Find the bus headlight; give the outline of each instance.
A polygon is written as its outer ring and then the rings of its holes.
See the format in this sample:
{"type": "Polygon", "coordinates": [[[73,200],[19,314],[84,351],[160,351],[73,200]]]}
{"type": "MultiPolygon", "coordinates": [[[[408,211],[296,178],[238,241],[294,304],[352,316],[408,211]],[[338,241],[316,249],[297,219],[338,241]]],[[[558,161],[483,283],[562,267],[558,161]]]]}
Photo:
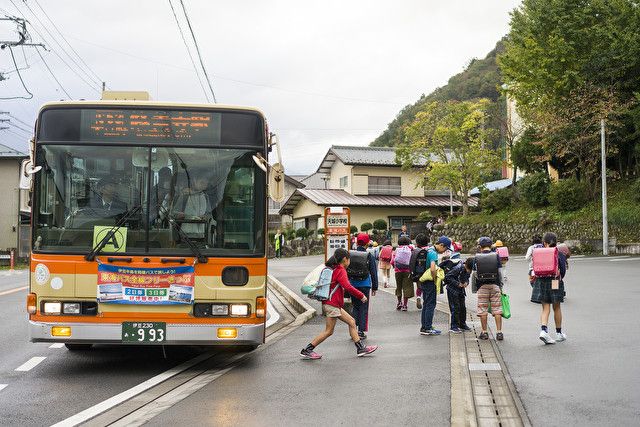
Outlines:
{"type": "Polygon", "coordinates": [[[249,309],[248,305],[244,304],[231,304],[231,315],[234,316],[247,316],[249,313],[249,309]]]}
{"type": "Polygon", "coordinates": [[[80,314],[81,310],[81,304],[77,302],[66,302],[62,304],[64,305],[62,310],[63,314],[80,314]]]}
{"type": "Polygon", "coordinates": [[[62,304],[59,302],[45,302],[43,305],[43,310],[45,314],[55,314],[59,315],[61,312],[61,308],[62,304]]]}

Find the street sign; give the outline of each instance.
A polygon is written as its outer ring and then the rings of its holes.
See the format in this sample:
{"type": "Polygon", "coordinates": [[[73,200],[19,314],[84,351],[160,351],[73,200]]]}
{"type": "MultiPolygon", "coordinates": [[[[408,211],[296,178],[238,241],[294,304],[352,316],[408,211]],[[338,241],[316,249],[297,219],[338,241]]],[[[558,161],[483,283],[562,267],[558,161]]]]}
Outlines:
{"type": "Polygon", "coordinates": [[[349,251],[350,245],[350,209],[345,207],[326,207],[324,214],[324,225],[325,261],[330,257],[331,257],[337,248],[343,248],[349,251]]]}

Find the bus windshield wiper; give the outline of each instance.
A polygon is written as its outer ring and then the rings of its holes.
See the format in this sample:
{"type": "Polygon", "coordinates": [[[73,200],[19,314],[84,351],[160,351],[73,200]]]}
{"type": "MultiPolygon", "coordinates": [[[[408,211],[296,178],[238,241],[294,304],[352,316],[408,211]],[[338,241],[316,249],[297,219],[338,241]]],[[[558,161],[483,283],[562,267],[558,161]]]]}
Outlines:
{"type": "Polygon", "coordinates": [[[169,218],[169,224],[177,231],[180,236],[187,244],[193,253],[196,257],[199,263],[207,263],[209,258],[202,254],[202,253],[195,243],[191,240],[185,232],[178,226],[173,218],[169,218]]]}
{"type": "Polygon", "coordinates": [[[140,210],[141,210],[142,206],[141,205],[137,205],[123,215],[109,231],[92,249],[89,253],[85,255],[85,260],[89,261],[93,261],[95,257],[113,237],[118,230],[124,225],[127,220],[140,210]]]}

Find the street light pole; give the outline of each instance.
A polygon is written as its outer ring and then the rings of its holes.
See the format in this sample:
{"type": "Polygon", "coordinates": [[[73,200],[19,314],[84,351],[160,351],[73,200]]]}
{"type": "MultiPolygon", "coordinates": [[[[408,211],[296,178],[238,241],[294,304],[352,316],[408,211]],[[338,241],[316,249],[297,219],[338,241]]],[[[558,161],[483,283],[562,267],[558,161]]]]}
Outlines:
{"type": "Polygon", "coordinates": [[[605,120],[601,118],[601,169],[602,191],[602,235],[603,255],[609,255],[608,238],[608,227],[607,204],[607,191],[606,168],[606,158],[605,135],[605,120]]]}

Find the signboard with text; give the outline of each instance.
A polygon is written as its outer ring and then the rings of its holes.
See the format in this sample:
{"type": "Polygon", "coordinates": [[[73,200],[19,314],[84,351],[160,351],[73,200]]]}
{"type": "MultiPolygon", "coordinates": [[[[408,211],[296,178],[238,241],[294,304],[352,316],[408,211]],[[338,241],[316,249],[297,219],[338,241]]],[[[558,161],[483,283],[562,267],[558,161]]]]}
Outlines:
{"type": "Polygon", "coordinates": [[[332,256],[334,251],[338,248],[350,249],[350,209],[345,207],[326,207],[324,213],[324,224],[325,256],[325,260],[332,256]]]}

